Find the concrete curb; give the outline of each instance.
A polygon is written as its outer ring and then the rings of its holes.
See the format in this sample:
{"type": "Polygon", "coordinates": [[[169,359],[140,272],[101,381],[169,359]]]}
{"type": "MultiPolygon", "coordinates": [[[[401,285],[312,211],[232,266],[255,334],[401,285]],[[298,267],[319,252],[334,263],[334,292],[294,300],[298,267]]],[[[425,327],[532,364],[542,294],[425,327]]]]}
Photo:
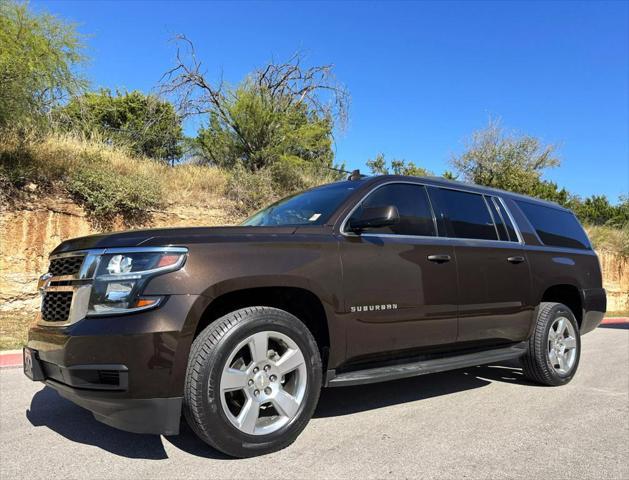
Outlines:
{"type": "Polygon", "coordinates": [[[21,367],[23,362],[22,350],[9,350],[5,351],[0,351],[0,369],[2,368],[21,367]]]}
{"type": "MultiPolygon", "coordinates": [[[[14,368],[21,367],[23,362],[23,357],[22,350],[8,350],[6,351],[0,351],[0,369],[5,368],[14,368]]],[[[629,325],[629,317],[610,317],[604,319],[600,325],[629,325]]]]}
{"type": "Polygon", "coordinates": [[[629,324],[629,317],[607,317],[609,318],[604,318],[602,322],[600,323],[603,325],[622,325],[629,324]]]}

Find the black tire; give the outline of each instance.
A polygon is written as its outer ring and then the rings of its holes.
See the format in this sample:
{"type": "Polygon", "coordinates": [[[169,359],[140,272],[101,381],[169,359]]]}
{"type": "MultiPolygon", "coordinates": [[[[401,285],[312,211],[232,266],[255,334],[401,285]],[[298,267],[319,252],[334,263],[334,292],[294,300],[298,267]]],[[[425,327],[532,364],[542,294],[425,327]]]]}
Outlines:
{"type": "Polygon", "coordinates": [[[528,379],[541,384],[551,386],[559,386],[569,383],[576,373],[580,358],[581,344],[578,324],[573,313],[567,306],[560,303],[548,302],[542,302],[538,309],[535,331],[529,340],[528,350],[521,360],[524,374],[528,379]],[[552,365],[548,353],[549,335],[550,329],[556,319],[562,317],[567,318],[572,325],[576,334],[576,358],[570,370],[565,374],[560,374],[552,365]]]}
{"type": "Polygon", "coordinates": [[[203,330],[193,342],[189,358],[184,389],[184,415],[192,430],[204,441],[221,452],[234,457],[248,457],[270,453],[284,448],[292,443],[306,426],[315,410],[321,389],[322,375],[321,359],[317,345],[310,331],[298,318],[282,310],[268,307],[249,307],[228,314],[216,320],[203,330]],[[223,369],[234,349],[239,343],[254,333],[271,330],[290,336],[303,353],[307,370],[307,379],[305,395],[296,415],[291,421],[274,432],[262,435],[250,435],[241,431],[228,420],[221,403],[220,382],[223,369]]]}

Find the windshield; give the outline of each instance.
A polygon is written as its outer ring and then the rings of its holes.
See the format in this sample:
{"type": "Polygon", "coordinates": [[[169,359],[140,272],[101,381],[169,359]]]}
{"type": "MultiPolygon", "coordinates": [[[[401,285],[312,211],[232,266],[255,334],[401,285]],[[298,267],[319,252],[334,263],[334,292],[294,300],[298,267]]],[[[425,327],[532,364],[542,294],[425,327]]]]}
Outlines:
{"type": "Polygon", "coordinates": [[[359,181],[345,181],[326,185],[287,197],[262,210],[243,222],[243,226],[267,226],[310,225],[320,225],[324,224],[345,199],[361,185],[359,181]]]}

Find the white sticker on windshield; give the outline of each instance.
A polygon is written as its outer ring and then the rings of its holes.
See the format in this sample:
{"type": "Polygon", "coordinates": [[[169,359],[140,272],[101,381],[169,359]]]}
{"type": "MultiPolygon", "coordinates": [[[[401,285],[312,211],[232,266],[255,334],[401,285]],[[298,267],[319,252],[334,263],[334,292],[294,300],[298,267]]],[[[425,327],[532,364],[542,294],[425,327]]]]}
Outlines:
{"type": "Polygon", "coordinates": [[[318,220],[321,215],[321,213],[314,213],[309,219],[310,222],[314,222],[314,221],[318,220]]]}

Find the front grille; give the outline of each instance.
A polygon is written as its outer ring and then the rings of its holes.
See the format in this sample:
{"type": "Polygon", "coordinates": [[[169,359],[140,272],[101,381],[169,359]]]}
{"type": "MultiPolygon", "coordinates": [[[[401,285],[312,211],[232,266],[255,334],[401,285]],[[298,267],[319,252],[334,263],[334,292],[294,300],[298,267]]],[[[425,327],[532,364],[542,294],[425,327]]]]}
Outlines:
{"type": "Polygon", "coordinates": [[[49,268],[49,273],[55,276],[73,275],[79,272],[84,259],[84,255],[78,255],[76,256],[70,256],[58,258],[51,260],[49,268]]]}
{"type": "Polygon", "coordinates": [[[71,292],[47,292],[43,295],[41,311],[43,320],[50,322],[60,322],[67,321],[69,317],[73,293],[71,292]]]}

